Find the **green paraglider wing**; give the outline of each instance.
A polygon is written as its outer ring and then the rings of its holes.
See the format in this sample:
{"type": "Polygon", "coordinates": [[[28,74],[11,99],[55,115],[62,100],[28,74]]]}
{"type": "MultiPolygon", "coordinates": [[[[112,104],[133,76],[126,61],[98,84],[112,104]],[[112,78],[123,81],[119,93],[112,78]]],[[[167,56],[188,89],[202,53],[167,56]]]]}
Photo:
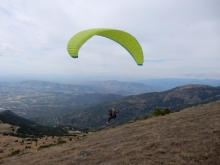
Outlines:
{"type": "Polygon", "coordinates": [[[143,65],[144,59],[143,52],[141,47],[139,43],[136,39],[136,38],[131,35],[128,33],[120,30],[103,28],[94,28],[96,29],[91,29],[82,31],[74,35],[70,40],[67,46],[68,53],[74,58],[78,58],[78,52],[82,45],[88,40],[95,35],[96,35],[108,38],[118,43],[124,47],[132,56],[138,65],[143,65]]]}

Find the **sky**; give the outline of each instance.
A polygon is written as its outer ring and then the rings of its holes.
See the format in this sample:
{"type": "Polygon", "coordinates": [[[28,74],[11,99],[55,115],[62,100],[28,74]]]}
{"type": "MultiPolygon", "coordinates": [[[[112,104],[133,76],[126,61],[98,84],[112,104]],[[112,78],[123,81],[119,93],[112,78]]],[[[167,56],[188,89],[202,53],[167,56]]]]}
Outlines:
{"type": "Polygon", "coordinates": [[[128,0],[44,0],[1,0],[0,9],[0,76],[22,76],[26,77],[37,76],[50,77],[50,76],[92,79],[141,79],[164,78],[184,78],[207,79],[220,79],[220,12],[219,8],[220,4],[220,0],[128,0]],[[129,53],[121,46],[115,42],[106,38],[98,36],[94,36],[83,45],[79,52],[79,58],[75,59],[70,57],[67,51],[67,44],[72,36],[80,31],[93,28],[110,28],[122,30],[127,32],[134,36],[140,43],[144,54],[144,65],[139,67],[129,53]]]}

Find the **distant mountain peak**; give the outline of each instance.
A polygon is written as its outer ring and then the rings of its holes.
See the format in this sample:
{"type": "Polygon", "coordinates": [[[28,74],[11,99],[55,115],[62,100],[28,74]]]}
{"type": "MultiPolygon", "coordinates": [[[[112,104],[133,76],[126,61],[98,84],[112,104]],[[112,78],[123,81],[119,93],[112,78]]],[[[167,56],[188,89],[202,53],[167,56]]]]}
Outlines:
{"type": "Polygon", "coordinates": [[[188,84],[190,85],[186,85],[178,87],[172,89],[170,90],[176,89],[180,90],[189,89],[202,88],[212,87],[208,85],[194,84],[188,84]]]}

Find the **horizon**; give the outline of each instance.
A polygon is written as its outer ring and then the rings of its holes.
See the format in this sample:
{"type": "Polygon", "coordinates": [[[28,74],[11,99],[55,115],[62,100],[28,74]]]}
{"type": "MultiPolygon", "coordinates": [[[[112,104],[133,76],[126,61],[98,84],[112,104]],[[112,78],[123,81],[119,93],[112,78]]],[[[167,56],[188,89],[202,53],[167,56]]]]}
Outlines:
{"type": "Polygon", "coordinates": [[[44,76],[40,77],[39,75],[37,76],[29,77],[31,76],[25,77],[18,76],[13,77],[9,76],[0,76],[0,83],[12,83],[28,81],[37,81],[48,82],[53,83],[78,85],[91,82],[92,83],[96,82],[117,81],[120,83],[126,82],[133,83],[145,84],[145,85],[158,88],[158,90],[160,89],[161,91],[170,89],[181,86],[193,84],[207,85],[211,86],[216,87],[220,86],[220,79],[199,79],[193,78],[195,79],[189,78],[167,78],[137,79],[117,79],[111,78],[113,79],[104,78],[106,79],[100,78],[102,79],[87,78],[89,79],[83,78],[73,78],[66,76],[57,76],[59,75],[54,76],[50,75],[48,78],[48,76],[44,76]]]}

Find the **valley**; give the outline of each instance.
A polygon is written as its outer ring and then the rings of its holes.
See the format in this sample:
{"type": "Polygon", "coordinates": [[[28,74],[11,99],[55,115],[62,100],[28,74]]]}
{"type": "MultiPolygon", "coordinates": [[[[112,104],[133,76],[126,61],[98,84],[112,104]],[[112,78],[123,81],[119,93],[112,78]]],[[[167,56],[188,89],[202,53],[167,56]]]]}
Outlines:
{"type": "Polygon", "coordinates": [[[89,86],[71,85],[62,84],[36,81],[28,81],[26,82],[22,82],[9,84],[3,83],[0,84],[0,106],[1,110],[11,110],[17,114],[26,118],[28,118],[38,122],[42,124],[49,125],[59,124],[56,118],[70,112],[78,111],[80,109],[94,105],[102,102],[109,101],[117,99],[124,97],[124,96],[111,93],[97,93],[100,91],[89,86]]]}
{"type": "Polygon", "coordinates": [[[78,84],[72,85],[46,82],[42,81],[22,81],[24,82],[8,83],[0,83],[0,104],[1,110],[10,110],[21,116],[34,121],[40,124],[53,126],[54,125],[71,125],[82,128],[99,127],[105,125],[108,115],[108,109],[114,107],[121,111],[117,118],[111,125],[117,125],[126,123],[134,118],[143,118],[146,116],[150,115],[155,108],[163,109],[168,108],[173,111],[180,110],[184,108],[204,103],[215,101],[220,99],[220,88],[206,85],[187,85],[160,92],[149,92],[155,90],[155,89],[145,85],[136,83],[130,83],[114,81],[95,82],[78,84]],[[143,92],[146,90],[148,93],[134,94],[139,92],[143,92]],[[133,93],[130,95],[123,95],[126,93],[133,93]]]}

